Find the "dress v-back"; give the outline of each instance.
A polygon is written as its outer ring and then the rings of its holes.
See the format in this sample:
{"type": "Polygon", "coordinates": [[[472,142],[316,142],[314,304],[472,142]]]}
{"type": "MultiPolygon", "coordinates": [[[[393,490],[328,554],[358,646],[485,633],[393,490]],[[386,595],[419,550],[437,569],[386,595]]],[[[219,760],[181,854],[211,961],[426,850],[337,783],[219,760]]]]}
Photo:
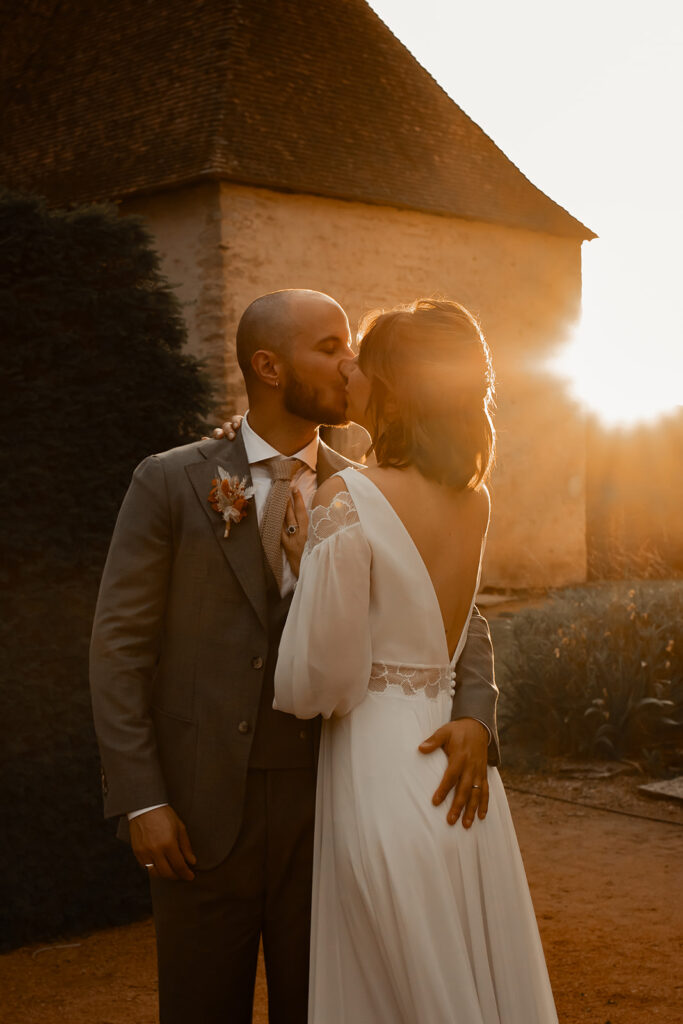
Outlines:
{"type": "Polygon", "coordinates": [[[467,830],[446,823],[450,799],[437,808],[430,802],[446,764],[444,752],[422,755],[417,746],[449,719],[458,663],[477,589],[471,595],[469,616],[450,660],[441,610],[433,583],[415,543],[388,499],[366,475],[350,468],[339,474],[345,485],[327,507],[313,510],[300,577],[280,646],[275,682],[275,707],[303,718],[324,715],[317,788],[309,1010],[309,1024],[554,1024],[557,1018],[529,891],[503,787],[496,768],[488,768],[490,799],[487,817],[467,830]]]}
{"type": "MultiPolygon", "coordinates": [[[[425,561],[409,530],[385,493],[364,472],[362,476],[363,484],[378,492],[378,498],[385,503],[386,512],[383,523],[383,530],[393,548],[394,557],[404,558],[404,571],[403,576],[407,575],[411,583],[412,599],[418,598],[414,591],[422,584],[425,592],[419,598],[421,604],[428,609],[431,596],[434,612],[434,622],[440,624],[444,638],[446,659],[451,667],[457,662],[466,641],[467,629],[473,610],[480,579],[483,553],[483,542],[480,548],[475,585],[472,592],[467,616],[461,630],[452,657],[448,653],[447,627],[444,620],[436,589],[425,561]],[[414,566],[410,566],[410,561],[414,562],[414,566]],[[407,548],[407,553],[402,549],[407,548]]],[[[347,490],[348,497],[353,501],[347,490]]]]}

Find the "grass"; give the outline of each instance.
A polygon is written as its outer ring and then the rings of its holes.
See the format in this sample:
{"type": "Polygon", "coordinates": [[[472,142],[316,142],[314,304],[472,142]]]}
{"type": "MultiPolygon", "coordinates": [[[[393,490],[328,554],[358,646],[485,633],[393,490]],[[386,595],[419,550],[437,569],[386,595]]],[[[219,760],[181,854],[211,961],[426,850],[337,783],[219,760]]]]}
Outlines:
{"type": "Polygon", "coordinates": [[[664,774],[681,763],[683,740],[683,641],[679,633],[683,614],[683,584],[678,580],[599,584],[554,592],[543,606],[525,610],[508,617],[497,631],[496,657],[502,682],[501,728],[504,735],[529,745],[544,755],[640,759],[650,772],[664,774]]]}

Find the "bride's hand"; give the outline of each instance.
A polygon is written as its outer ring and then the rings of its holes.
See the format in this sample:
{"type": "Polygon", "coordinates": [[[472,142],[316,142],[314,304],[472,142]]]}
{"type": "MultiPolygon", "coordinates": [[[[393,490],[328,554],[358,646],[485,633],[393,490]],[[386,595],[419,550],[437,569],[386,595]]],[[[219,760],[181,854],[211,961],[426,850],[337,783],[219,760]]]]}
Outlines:
{"type": "Polygon", "coordinates": [[[211,432],[211,436],[204,436],[202,440],[216,439],[218,440],[223,439],[234,440],[239,429],[243,418],[242,414],[235,414],[227,421],[223,423],[221,427],[214,428],[211,432]]]}
{"type": "Polygon", "coordinates": [[[283,548],[294,575],[298,578],[300,569],[300,563],[307,537],[308,525],[308,517],[303,497],[297,487],[293,488],[291,497],[286,509],[281,538],[283,548]]]}
{"type": "Polygon", "coordinates": [[[462,824],[467,829],[473,824],[475,813],[483,821],[487,812],[489,797],[487,769],[489,734],[485,726],[476,719],[462,718],[448,723],[441,727],[417,748],[423,753],[428,754],[442,747],[448,758],[448,763],[441,782],[432,798],[433,804],[440,805],[452,789],[455,789],[452,805],[447,816],[448,823],[454,825],[464,809],[462,824]]]}

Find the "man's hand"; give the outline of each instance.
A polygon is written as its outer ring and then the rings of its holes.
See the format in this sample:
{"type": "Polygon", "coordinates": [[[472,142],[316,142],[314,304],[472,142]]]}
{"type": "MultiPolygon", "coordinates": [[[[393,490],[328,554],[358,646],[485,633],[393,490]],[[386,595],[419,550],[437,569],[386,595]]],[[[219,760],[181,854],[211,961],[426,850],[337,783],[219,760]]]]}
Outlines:
{"type": "Polygon", "coordinates": [[[242,414],[235,414],[231,419],[223,423],[221,427],[217,427],[212,430],[210,437],[204,436],[202,440],[216,439],[218,440],[223,439],[234,440],[239,429],[243,418],[242,414]]]}
{"type": "Polygon", "coordinates": [[[132,849],[139,864],[147,870],[152,877],[159,877],[171,880],[184,880],[191,881],[195,876],[189,865],[195,865],[196,861],[185,826],[170,806],[166,805],[134,817],[129,823],[132,849]]]}
{"type": "Polygon", "coordinates": [[[485,726],[475,719],[464,718],[448,723],[441,727],[417,748],[424,754],[429,754],[442,747],[448,758],[448,763],[441,782],[432,799],[433,804],[438,805],[444,801],[451,789],[456,788],[447,818],[449,824],[455,824],[464,808],[462,823],[468,829],[474,821],[475,812],[482,821],[487,813],[489,794],[487,778],[488,732],[485,726]]]}

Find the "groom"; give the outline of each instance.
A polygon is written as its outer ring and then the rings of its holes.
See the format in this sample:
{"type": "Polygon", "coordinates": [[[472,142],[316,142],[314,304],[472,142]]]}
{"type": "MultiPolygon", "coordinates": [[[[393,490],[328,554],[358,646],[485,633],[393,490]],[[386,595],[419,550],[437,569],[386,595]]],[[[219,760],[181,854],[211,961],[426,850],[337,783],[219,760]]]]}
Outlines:
{"type": "MultiPolygon", "coordinates": [[[[149,457],[136,470],[118,517],[100,589],[91,648],[91,683],[94,715],[102,759],[105,814],[121,818],[119,830],[150,877],[157,938],[161,1024],[249,1024],[259,943],[264,946],[271,1024],[306,1024],[317,725],[272,710],[273,678],[279,640],[296,580],[277,541],[283,526],[283,502],[275,497],[292,485],[308,506],[318,484],[349,463],[318,439],[317,426],[345,422],[345,388],[339,365],[352,356],[349,324],[341,307],[328,296],[305,290],[267,294],[248,306],[237,329],[237,355],[245,380],[250,409],[236,441],[203,441],[149,457]]],[[[476,615],[460,662],[452,722],[438,731],[427,750],[443,747],[449,760],[438,798],[456,785],[454,808],[470,820],[483,793],[471,787],[487,756],[497,761],[492,653],[486,622],[476,615]]]]}

